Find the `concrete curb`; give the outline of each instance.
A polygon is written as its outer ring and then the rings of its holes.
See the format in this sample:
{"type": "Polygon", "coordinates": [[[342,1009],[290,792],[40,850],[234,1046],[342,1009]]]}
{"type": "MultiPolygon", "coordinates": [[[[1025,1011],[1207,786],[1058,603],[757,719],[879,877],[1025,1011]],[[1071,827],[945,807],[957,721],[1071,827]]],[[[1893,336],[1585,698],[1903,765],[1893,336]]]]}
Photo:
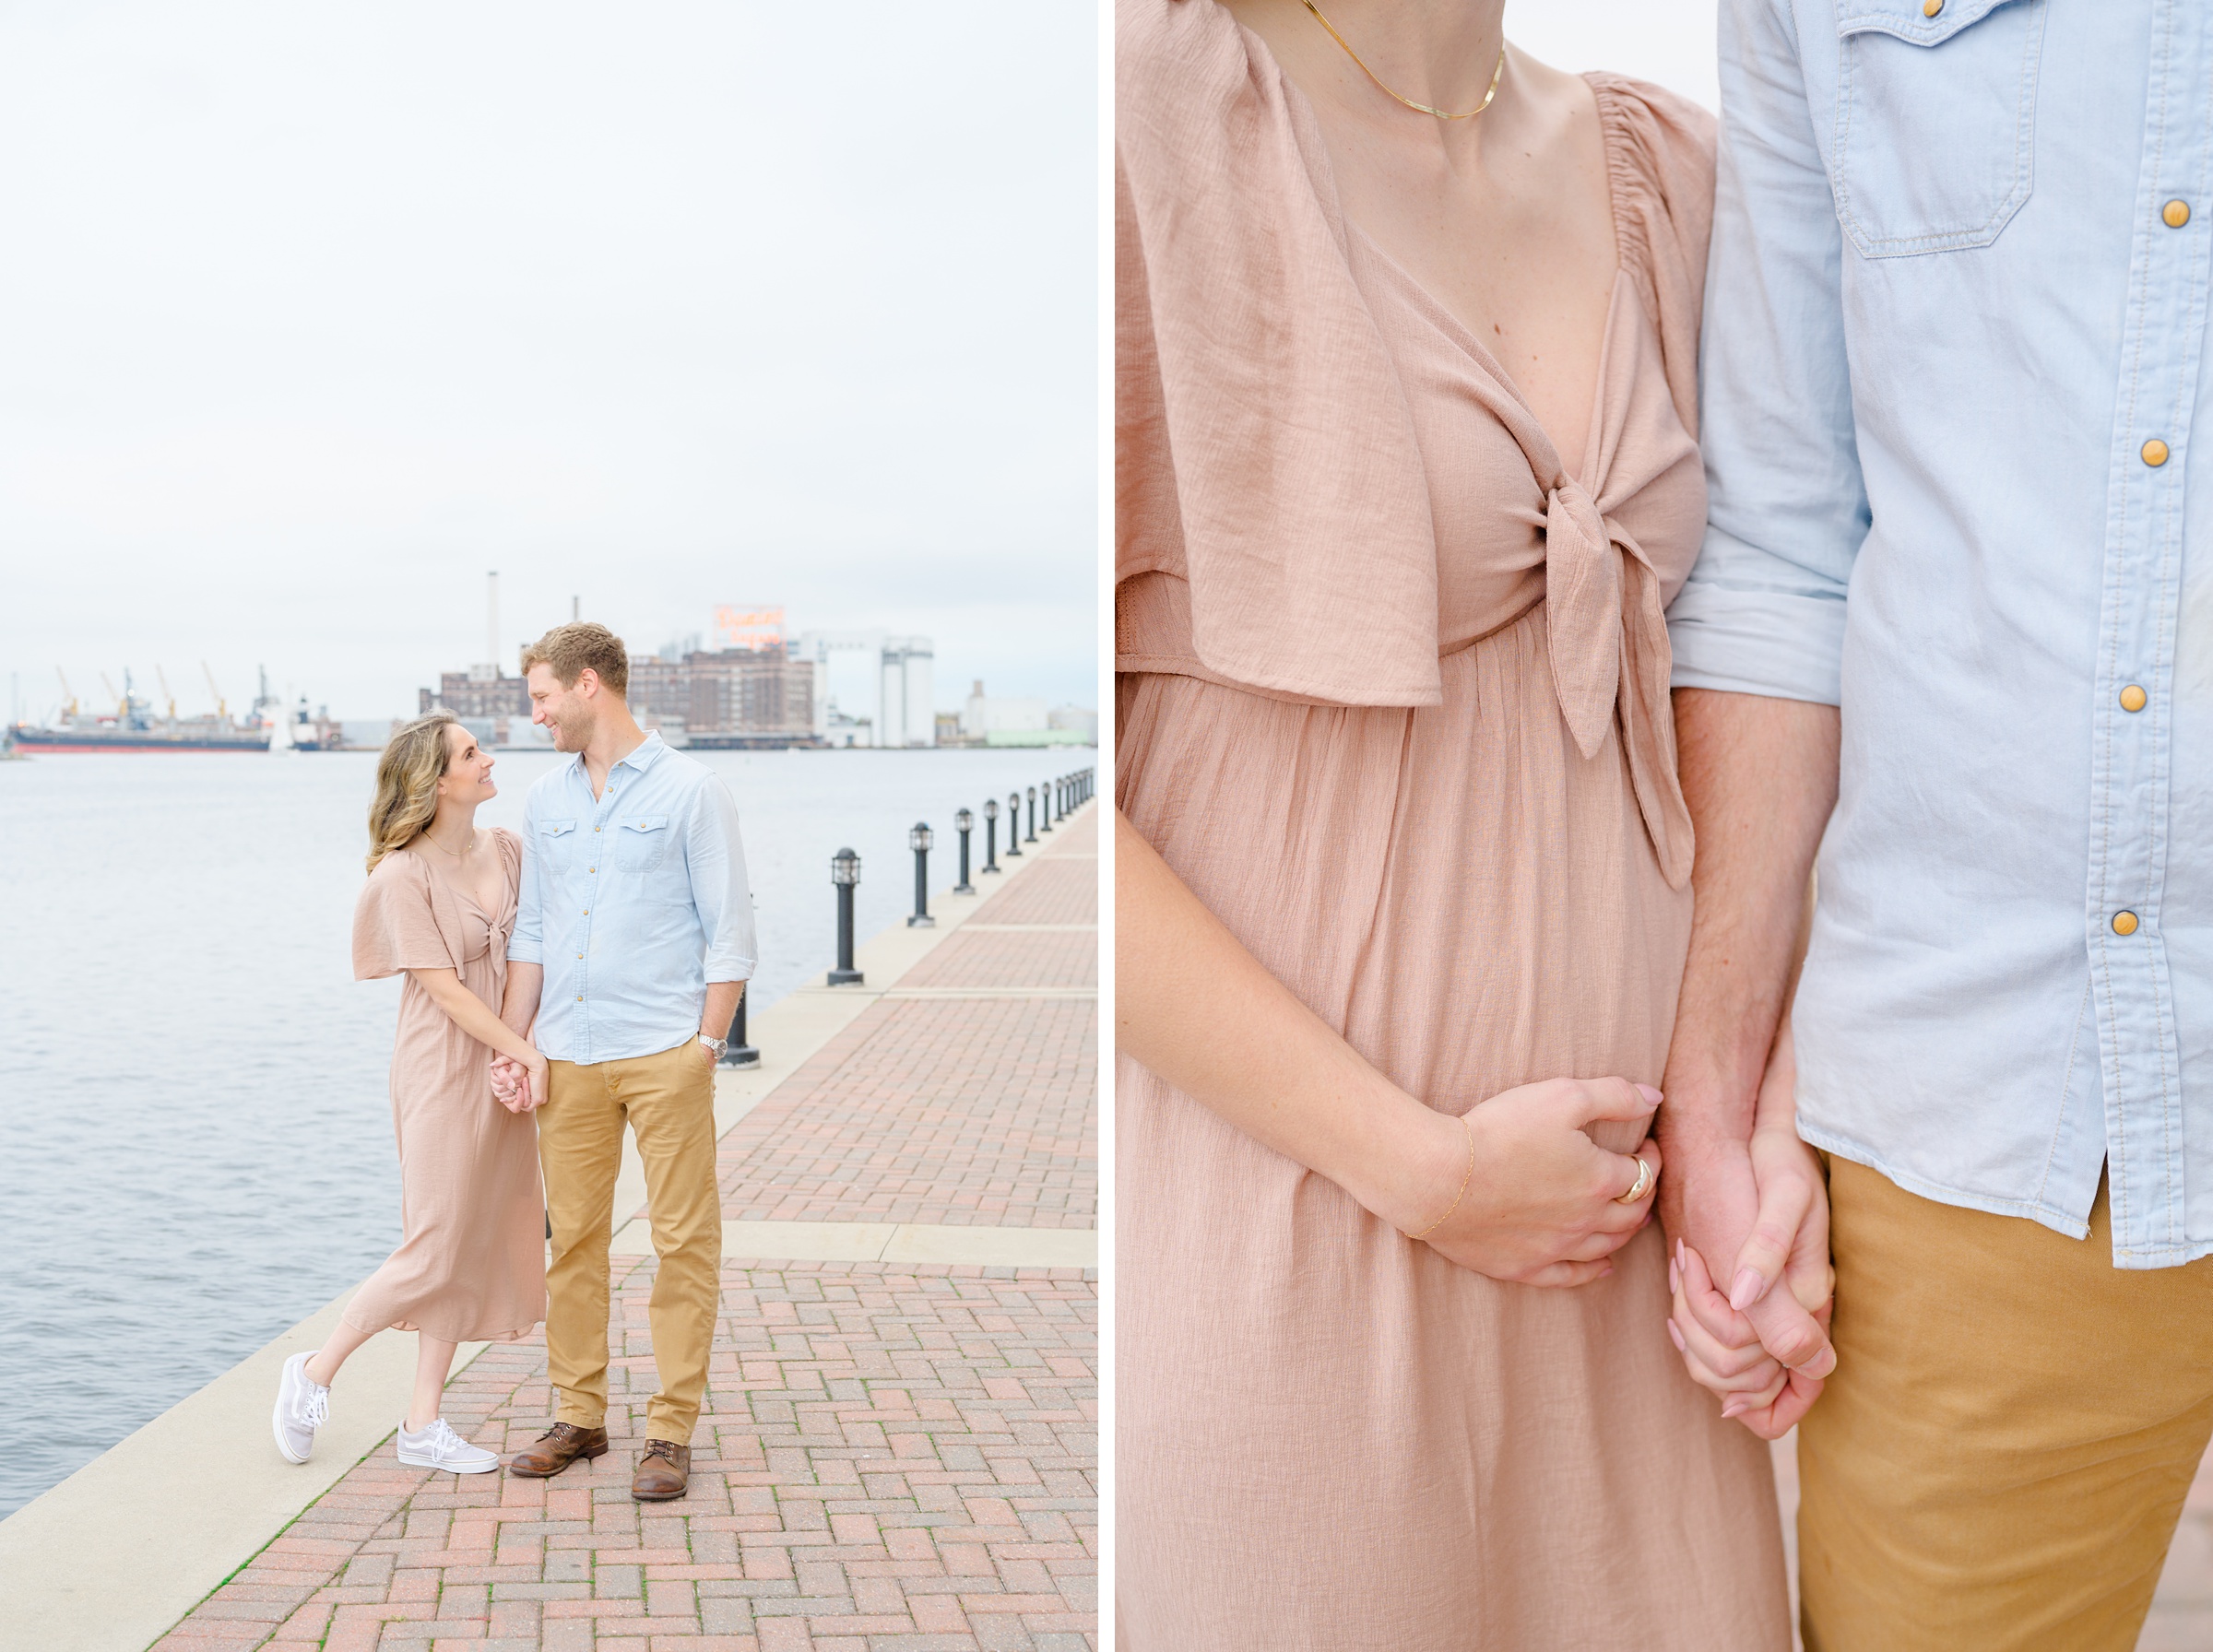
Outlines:
{"type": "MultiPolygon", "coordinates": [[[[332,1412],[310,1465],[286,1464],[270,1443],[268,1415],[284,1358],[322,1344],[351,1289],[0,1522],[0,1652],[143,1652],[323,1495],[347,1470],[388,1442],[406,1409],[415,1363],[412,1337],[388,1329],[357,1351],[334,1384],[332,1412]]],[[[750,1020],[749,1035],[763,1054],[759,1068],[718,1071],[715,1114],[718,1139],[992,898],[1057,847],[1043,841],[971,897],[932,892],[933,928],[892,927],[856,950],[861,986],[803,986],[750,1020]]],[[[730,1254],[767,1260],[855,1260],[1000,1266],[1096,1268],[1095,1231],[941,1229],[911,1224],[787,1224],[725,1223],[740,1232],[730,1254]],[[859,1231],[777,1240],[757,1231],[785,1226],[859,1231]],[[1005,1239],[941,1238],[999,1232],[1005,1239]],[[805,1256],[787,1254],[797,1243],[813,1245],[805,1256]],[[841,1255],[815,1254],[834,1242],[841,1255]]],[[[615,1196],[618,1230],[646,1212],[643,1168],[628,1134],[615,1196]]],[[[454,1367],[458,1373],[488,1345],[465,1344],[454,1367]]],[[[1071,824],[1097,806],[1095,797],[1068,817],[1071,824]]]]}

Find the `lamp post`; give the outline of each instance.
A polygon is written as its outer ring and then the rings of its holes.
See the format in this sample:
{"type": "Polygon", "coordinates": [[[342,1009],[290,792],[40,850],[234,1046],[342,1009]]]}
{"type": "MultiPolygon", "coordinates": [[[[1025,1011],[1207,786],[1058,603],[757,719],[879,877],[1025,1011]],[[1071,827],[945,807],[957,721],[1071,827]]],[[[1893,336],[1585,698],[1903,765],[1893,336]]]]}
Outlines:
{"type": "Polygon", "coordinates": [[[1050,783],[1048,782],[1035,789],[1040,794],[1044,806],[1044,820],[1040,830],[1048,835],[1053,829],[1053,819],[1050,783]]]}
{"type": "Polygon", "coordinates": [[[1006,852],[1009,857],[1016,857],[1024,854],[1020,845],[1022,795],[1018,790],[1010,795],[1008,806],[1009,830],[1009,840],[1006,852]]]}
{"type": "Polygon", "coordinates": [[[1068,796],[1071,785],[1067,776],[1056,778],[1054,785],[1056,817],[1057,820],[1065,820],[1068,810],[1068,796]]]}
{"type": "Polygon", "coordinates": [[[739,1068],[757,1067],[761,1058],[759,1050],[748,1043],[747,1027],[746,993],[742,988],[728,1035],[727,1046],[720,1064],[739,1068]]]}
{"type": "Polygon", "coordinates": [[[1028,832],[1024,841],[1035,844],[1037,840],[1036,822],[1037,788],[1034,785],[1027,788],[1028,807],[1028,832]]]}
{"type": "Polygon", "coordinates": [[[998,874],[1002,871],[997,862],[996,837],[996,822],[1000,809],[996,797],[987,798],[984,806],[987,837],[987,852],[985,864],[981,869],[984,874],[998,874]]]}
{"type": "Polygon", "coordinates": [[[827,984],[831,985],[861,984],[864,974],[854,967],[854,891],[859,879],[860,858],[853,849],[846,847],[838,851],[832,860],[832,879],[837,891],[838,910],[837,966],[828,974],[827,984]]]}
{"type": "Polygon", "coordinates": [[[974,821],[974,815],[964,808],[955,812],[955,824],[959,838],[960,877],[952,892],[955,894],[971,895],[976,892],[969,880],[970,847],[970,836],[974,821]]]}
{"type": "Polygon", "coordinates": [[[934,919],[927,911],[927,859],[934,840],[932,832],[927,822],[918,822],[910,830],[908,841],[915,856],[915,912],[905,920],[909,927],[934,927],[934,919]]]}

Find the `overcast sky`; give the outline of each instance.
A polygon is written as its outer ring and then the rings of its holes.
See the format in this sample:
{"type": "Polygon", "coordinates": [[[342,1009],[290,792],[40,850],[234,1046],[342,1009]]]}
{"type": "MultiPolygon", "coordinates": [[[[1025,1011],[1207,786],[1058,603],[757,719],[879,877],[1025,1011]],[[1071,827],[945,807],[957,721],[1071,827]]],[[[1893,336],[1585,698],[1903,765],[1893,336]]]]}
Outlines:
{"type": "MultiPolygon", "coordinates": [[[[933,637],[941,707],[981,676],[993,691],[1096,702],[1096,16],[1085,0],[982,0],[949,10],[875,0],[837,7],[691,0],[615,8],[550,0],[341,6],[289,0],[52,0],[0,6],[0,671],[18,674],[29,711],[58,701],[57,665],[90,701],[101,673],[165,666],[183,710],[205,708],[204,657],[236,707],[249,698],[255,665],[344,716],[412,712],[415,688],[484,655],[483,572],[503,573],[502,657],[582,603],[642,651],[709,628],[716,605],[783,606],[794,629],[882,629],[933,637]]],[[[1712,0],[1511,0],[1509,33],[1559,66],[1621,68],[1714,103],[1712,0]]]]}
{"type": "Polygon", "coordinates": [[[716,604],[784,606],[793,628],[878,628],[934,637],[939,702],[949,709],[979,675],[993,691],[1095,702],[1097,28],[1091,6],[1057,0],[827,6],[712,0],[651,4],[54,0],[0,11],[0,673],[19,672],[29,710],[57,701],[56,665],[92,700],[100,673],[165,667],[183,710],[205,708],[204,657],[238,707],[259,664],[342,716],[413,712],[415,687],[484,656],[484,571],[503,573],[503,657],[581,602],[641,651],[709,627],[716,604]]]}

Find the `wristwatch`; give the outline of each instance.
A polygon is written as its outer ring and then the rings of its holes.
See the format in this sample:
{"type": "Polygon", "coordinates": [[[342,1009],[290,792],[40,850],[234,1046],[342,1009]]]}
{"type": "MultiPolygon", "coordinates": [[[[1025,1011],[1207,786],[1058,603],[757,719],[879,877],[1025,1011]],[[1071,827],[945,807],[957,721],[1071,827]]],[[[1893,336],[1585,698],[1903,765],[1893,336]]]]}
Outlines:
{"type": "Polygon", "coordinates": [[[728,1038],[713,1038],[702,1033],[698,1035],[698,1042],[707,1047],[714,1060],[718,1063],[723,1058],[728,1047],[728,1038]]]}

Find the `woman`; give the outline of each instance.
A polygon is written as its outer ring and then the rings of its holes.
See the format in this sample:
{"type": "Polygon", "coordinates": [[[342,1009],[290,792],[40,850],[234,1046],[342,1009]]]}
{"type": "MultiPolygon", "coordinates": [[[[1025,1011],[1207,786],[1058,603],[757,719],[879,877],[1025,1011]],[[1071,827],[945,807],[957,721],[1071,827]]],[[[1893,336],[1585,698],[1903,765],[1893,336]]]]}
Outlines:
{"type": "Polygon", "coordinates": [[[1663,609],[1698,549],[1707,505],[1696,439],[1697,334],[1714,168],[1710,117],[1655,88],[1549,70],[1503,41],[1500,0],[1120,0],[1118,53],[1118,1595],[1126,1649],[1781,1648],[1790,1644],[1780,1530],[1766,1449],[1700,1395],[1667,1339],[1668,1264],[1650,1211],[1660,1161],[1647,1138],[1690,927],[1690,829],[1675,775],[1663,609]]]}
{"type": "Polygon", "coordinates": [[[401,1165],[403,1243],[353,1296],[322,1350],[286,1361],[272,1423],[279,1450],[291,1462],[305,1462],[327,1413],[329,1386],[350,1352],[385,1327],[418,1331],[418,1357],[412,1400],[396,1439],[401,1463],[466,1474],[495,1469],[498,1457],[462,1439],[440,1416],[442,1394],[459,1342],[525,1337],[545,1316],[542,1200],[532,1109],[545,1099],[546,1058],[500,1021],[508,938],[516,911],[522,850],[515,833],[475,828],[476,809],[495,795],[491,759],[451,714],[438,711],[395,734],[381,758],[370,819],[369,878],[354,913],[353,960],[357,980],[405,974],[390,1078],[401,1165]],[[522,1065],[529,1080],[512,1106],[495,1100],[489,1080],[494,1051],[522,1065]]]}

